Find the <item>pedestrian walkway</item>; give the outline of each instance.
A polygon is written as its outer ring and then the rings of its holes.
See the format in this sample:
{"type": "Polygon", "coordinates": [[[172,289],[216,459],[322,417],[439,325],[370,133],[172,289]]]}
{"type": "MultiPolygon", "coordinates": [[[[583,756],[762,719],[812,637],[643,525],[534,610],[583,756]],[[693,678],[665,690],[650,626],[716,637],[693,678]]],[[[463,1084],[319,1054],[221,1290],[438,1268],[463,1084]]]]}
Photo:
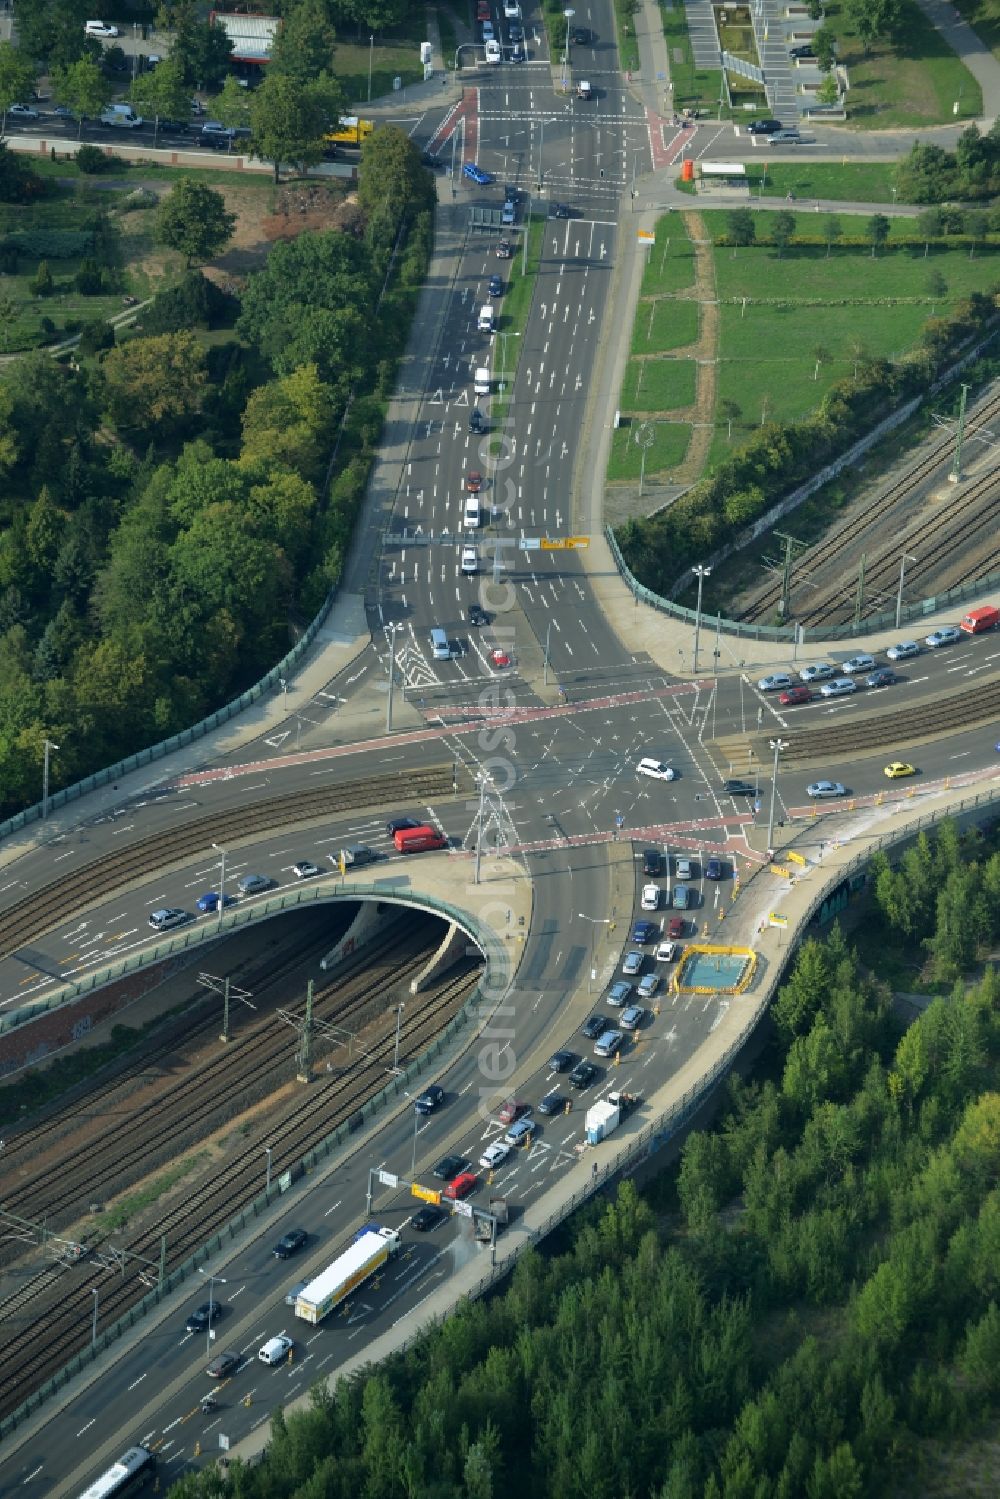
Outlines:
{"type": "Polygon", "coordinates": [[[751,10],[759,59],[763,71],[768,104],[774,114],[789,128],[797,124],[800,114],[798,94],[786,42],[786,6],[778,0],[758,0],[751,10]]]}
{"type": "Polygon", "coordinates": [[[713,7],[709,0],[685,0],[684,7],[695,67],[699,70],[717,70],[720,66],[721,57],[719,40],[713,7]]]}

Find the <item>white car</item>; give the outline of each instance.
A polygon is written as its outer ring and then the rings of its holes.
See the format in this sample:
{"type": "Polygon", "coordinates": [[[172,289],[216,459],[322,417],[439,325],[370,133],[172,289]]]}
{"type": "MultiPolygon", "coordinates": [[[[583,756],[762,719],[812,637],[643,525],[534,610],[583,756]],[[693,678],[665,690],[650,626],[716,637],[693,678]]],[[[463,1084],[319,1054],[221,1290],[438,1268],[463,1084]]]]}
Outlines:
{"type": "Polygon", "coordinates": [[[85,24],[85,35],[99,37],[112,37],[116,38],[120,35],[118,26],[105,23],[100,20],[87,20],[85,24]]]}
{"type": "Polygon", "coordinates": [[[843,661],[841,669],[845,675],[855,675],[870,672],[875,668],[875,661],[872,656],[865,654],[860,654],[843,661]]]}
{"type": "Polygon", "coordinates": [[[481,1169],[489,1171],[501,1166],[509,1155],[512,1147],[501,1140],[489,1145],[480,1158],[478,1163],[481,1169]]]}
{"type": "Polygon", "coordinates": [[[783,690],[793,686],[791,677],[787,674],[779,673],[759,679],[757,683],[758,690],[765,692],[783,690]]]}
{"type": "Polygon", "coordinates": [[[9,106],[7,110],[8,117],[14,119],[39,119],[39,112],[31,106],[18,103],[14,103],[9,106]]]}
{"type": "Polygon", "coordinates": [[[641,909],[648,911],[655,911],[659,909],[660,903],[660,890],[658,886],[654,884],[647,884],[643,889],[641,899],[641,909]]]}
{"type": "Polygon", "coordinates": [[[651,758],[644,758],[637,763],[636,770],[638,774],[667,781],[673,781],[676,777],[677,773],[668,763],[651,758]]]}
{"type": "Polygon", "coordinates": [[[509,20],[519,20],[521,16],[521,8],[517,0],[504,0],[503,10],[505,18],[509,20]]]}
{"type": "Polygon", "coordinates": [[[915,641],[905,641],[892,646],[886,652],[887,658],[891,661],[897,661],[917,657],[920,653],[920,647],[915,641]]]}
{"type": "Polygon", "coordinates": [[[499,43],[495,40],[487,40],[485,43],[485,62],[492,65],[499,64],[502,60],[502,51],[499,43]]]}
{"type": "Polygon", "coordinates": [[[655,962],[668,962],[673,960],[675,956],[677,948],[677,944],[673,941],[666,940],[660,943],[657,948],[655,954],[655,962]]]}
{"type": "Polygon", "coordinates": [[[810,683],[814,681],[828,679],[834,676],[836,670],[830,663],[818,663],[806,666],[800,669],[798,674],[800,679],[803,683],[810,683]]]}
{"type": "Polygon", "coordinates": [[[478,557],[476,547],[468,545],[462,547],[461,558],[461,573],[469,575],[477,573],[478,569],[478,557]]]}
{"type": "Polygon", "coordinates": [[[930,648],[934,649],[945,645],[954,643],[962,639],[962,631],[956,626],[943,626],[924,639],[924,643],[930,648]]]}
{"type": "Polygon", "coordinates": [[[846,787],[841,783],[825,780],[821,780],[810,784],[807,788],[807,795],[812,799],[835,798],[846,796],[846,787]]]}

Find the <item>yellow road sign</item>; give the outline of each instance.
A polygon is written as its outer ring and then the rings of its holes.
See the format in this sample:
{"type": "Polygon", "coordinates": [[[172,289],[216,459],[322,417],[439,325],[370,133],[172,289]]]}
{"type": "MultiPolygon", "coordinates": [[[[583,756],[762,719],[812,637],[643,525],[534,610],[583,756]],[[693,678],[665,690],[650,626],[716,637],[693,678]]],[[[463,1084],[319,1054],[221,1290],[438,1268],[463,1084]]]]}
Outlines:
{"type": "Polygon", "coordinates": [[[415,1183],[411,1185],[411,1195],[420,1200],[436,1205],[440,1205],[441,1201],[441,1191],[427,1188],[415,1183]]]}

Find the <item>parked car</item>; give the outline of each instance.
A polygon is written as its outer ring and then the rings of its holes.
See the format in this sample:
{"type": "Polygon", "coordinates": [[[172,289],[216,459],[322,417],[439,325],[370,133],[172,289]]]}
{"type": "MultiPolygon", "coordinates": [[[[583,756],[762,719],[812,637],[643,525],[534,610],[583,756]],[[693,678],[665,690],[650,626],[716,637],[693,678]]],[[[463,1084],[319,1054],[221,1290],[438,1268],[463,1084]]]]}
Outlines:
{"type": "Polygon", "coordinates": [[[302,1229],[294,1229],[285,1233],[274,1246],[272,1253],[276,1259],[283,1260],[289,1258],[303,1248],[307,1241],[307,1234],[302,1229]]]}
{"type": "Polygon", "coordinates": [[[641,906],[642,910],[655,911],[659,909],[661,892],[659,887],[654,884],[649,884],[643,887],[641,898],[641,906]]]}
{"type": "Polygon", "coordinates": [[[110,37],[115,38],[120,35],[119,29],[116,25],[105,23],[101,20],[87,20],[84,25],[85,35],[99,37],[110,37]]]}
{"type": "Polygon", "coordinates": [[[654,848],[646,848],[643,853],[643,872],[645,876],[657,877],[662,873],[663,865],[663,857],[660,851],[654,848]]]}
{"type": "Polygon", "coordinates": [[[815,58],[814,47],[810,44],[800,44],[791,47],[789,50],[789,57],[794,60],[805,60],[815,58]]]}
{"type": "Polygon", "coordinates": [[[416,1098],[414,1102],[415,1111],[422,1115],[429,1115],[442,1103],[445,1097],[444,1089],[435,1083],[425,1089],[423,1093],[416,1098]]]}
{"type": "Polygon", "coordinates": [[[705,878],[714,881],[721,881],[725,876],[725,867],[721,859],[713,856],[707,859],[705,867],[705,878]]]}
{"type": "Polygon", "coordinates": [[[867,654],[860,654],[849,658],[842,663],[841,669],[844,675],[857,675],[869,672],[875,669],[875,661],[873,657],[867,654]]]}

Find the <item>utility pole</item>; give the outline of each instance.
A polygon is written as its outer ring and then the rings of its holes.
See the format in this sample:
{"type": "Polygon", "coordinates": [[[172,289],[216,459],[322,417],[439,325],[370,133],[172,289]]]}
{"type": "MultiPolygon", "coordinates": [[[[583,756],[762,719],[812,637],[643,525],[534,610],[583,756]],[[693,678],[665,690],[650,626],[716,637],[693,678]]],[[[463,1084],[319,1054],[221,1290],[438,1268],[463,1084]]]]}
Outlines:
{"type": "Polygon", "coordinates": [[[297,1062],[298,1067],[297,1080],[307,1084],[311,1079],[312,1055],[313,1006],[313,995],[314,985],[313,980],[309,980],[307,986],[306,1011],[303,1025],[297,1062]]]}
{"type": "Polygon", "coordinates": [[[544,655],[543,672],[543,684],[548,686],[548,676],[550,657],[550,647],[551,619],[547,626],[544,655]]]}
{"type": "Polygon", "coordinates": [[[863,552],[860,558],[854,616],[854,625],[857,629],[860,625],[863,612],[865,571],[866,563],[866,553],[863,552]]]}
{"type": "Polygon", "coordinates": [[[900,629],[904,579],[906,562],[911,561],[916,562],[917,558],[904,552],[901,557],[899,582],[898,586],[895,619],[895,626],[897,630],[900,629]]]}
{"type": "Polygon", "coordinates": [[[230,990],[230,978],[227,976],[224,981],[224,1002],[223,1025],[222,1035],[220,1039],[224,1042],[228,1042],[229,1038],[229,1012],[230,990]]]}
{"type": "Polygon", "coordinates": [[[43,762],[43,784],[42,807],[42,817],[43,823],[48,817],[50,752],[59,750],[60,746],[45,738],[43,742],[44,755],[43,762]]]}
{"type": "Polygon", "coordinates": [[[961,389],[961,394],[956,439],[955,454],[952,469],[948,476],[950,482],[956,483],[960,482],[962,477],[961,464],[967,397],[969,386],[963,382],[961,389]]]}
{"type": "Polygon", "coordinates": [[[775,531],[774,535],[785,543],[785,554],[782,572],[782,586],[780,612],[783,618],[787,618],[789,611],[791,572],[796,548],[800,553],[808,550],[808,544],[799,540],[788,534],[775,531]]]}

